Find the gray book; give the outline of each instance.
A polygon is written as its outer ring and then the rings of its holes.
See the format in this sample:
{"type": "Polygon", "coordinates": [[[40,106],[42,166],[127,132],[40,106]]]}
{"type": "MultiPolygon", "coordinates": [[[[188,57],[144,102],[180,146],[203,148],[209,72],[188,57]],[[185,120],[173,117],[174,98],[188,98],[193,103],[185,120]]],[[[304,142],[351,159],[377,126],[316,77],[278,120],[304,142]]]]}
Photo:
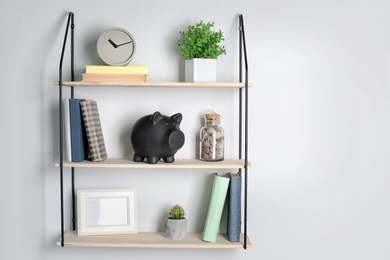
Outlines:
{"type": "Polygon", "coordinates": [[[240,174],[236,173],[230,173],[230,181],[228,193],[228,209],[227,230],[228,240],[231,242],[239,242],[241,233],[241,186],[242,180],[240,174]]]}

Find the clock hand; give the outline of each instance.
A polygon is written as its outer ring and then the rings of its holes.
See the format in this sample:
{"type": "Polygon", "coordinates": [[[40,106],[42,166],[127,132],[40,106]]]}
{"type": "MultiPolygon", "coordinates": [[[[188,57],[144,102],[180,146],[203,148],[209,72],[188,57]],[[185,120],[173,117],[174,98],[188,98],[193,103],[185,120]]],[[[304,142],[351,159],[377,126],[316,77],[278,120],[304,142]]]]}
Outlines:
{"type": "Polygon", "coordinates": [[[108,42],[115,48],[119,47],[118,46],[118,45],[114,43],[111,39],[108,39],[108,42]]]}
{"type": "Polygon", "coordinates": [[[121,43],[123,44],[116,45],[117,47],[131,43],[133,41],[128,41],[130,42],[121,43]]]}

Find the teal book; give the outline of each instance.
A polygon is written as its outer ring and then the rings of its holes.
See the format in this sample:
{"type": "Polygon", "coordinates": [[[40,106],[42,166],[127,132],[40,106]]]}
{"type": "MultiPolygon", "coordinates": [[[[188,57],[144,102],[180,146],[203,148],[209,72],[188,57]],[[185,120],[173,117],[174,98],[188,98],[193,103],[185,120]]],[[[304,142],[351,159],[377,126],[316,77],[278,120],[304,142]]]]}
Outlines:
{"type": "Polygon", "coordinates": [[[64,102],[64,112],[63,110],[64,118],[64,122],[65,142],[65,148],[66,160],[70,162],[72,161],[72,155],[71,136],[70,116],[70,114],[69,99],[65,99],[64,102]]]}
{"type": "Polygon", "coordinates": [[[207,242],[215,242],[217,237],[221,220],[223,210],[225,202],[230,180],[229,176],[226,177],[215,174],[214,177],[212,189],[205,223],[204,228],[202,235],[202,239],[207,242]]]}
{"type": "Polygon", "coordinates": [[[227,230],[228,240],[231,242],[239,242],[241,233],[241,193],[242,179],[240,173],[230,173],[230,182],[228,192],[228,209],[227,230]]]}
{"type": "Polygon", "coordinates": [[[84,99],[70,99],[69,102],[70,121],[71,143],[71,154],[72,162],[79,162],[84,160],[86,152],[85,153],[85,148],[86,136],[85,129],[83,125],[83,120],[81,112],[80,102],[85,101],[84,99]]]}

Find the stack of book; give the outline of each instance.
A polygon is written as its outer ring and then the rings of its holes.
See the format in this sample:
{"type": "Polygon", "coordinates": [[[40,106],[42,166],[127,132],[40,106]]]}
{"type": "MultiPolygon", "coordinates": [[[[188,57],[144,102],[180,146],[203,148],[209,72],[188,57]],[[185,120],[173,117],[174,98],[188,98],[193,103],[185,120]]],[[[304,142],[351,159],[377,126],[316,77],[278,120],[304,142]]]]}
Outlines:
{"type": "Polygon", "coordinates": [[[233,242],[239,242],[241,233],[241,175],[237,173],[230,173],[222,177],[216,174],[214,174],[213,183],[204,229],[202,235],[202,239],[207,242],[215,242],[220,229],[220,224],[224,207],[226,201],[227,207],[227,226],[226,228],[228,241],[233,242]]]}
{"type": "Polygon", "coordinates": [[[79,162],[85,160],[90,160],[94,162],[103,161],[107,159],[107,155],[100,120],[99,114],[96,101],[80,99],[65,99],[64,104],[64,109],[66,153],[67,160],[73,162],[79,162]]]}
{"type": "Polygon", "coordinates": [[[117,81],[138,82],[148,82],[149,68],[148,66],[116,66],[94,65],[86,65],[86,70],[84,74],[82,74],[82,81],[87,82],[117,81]]]}

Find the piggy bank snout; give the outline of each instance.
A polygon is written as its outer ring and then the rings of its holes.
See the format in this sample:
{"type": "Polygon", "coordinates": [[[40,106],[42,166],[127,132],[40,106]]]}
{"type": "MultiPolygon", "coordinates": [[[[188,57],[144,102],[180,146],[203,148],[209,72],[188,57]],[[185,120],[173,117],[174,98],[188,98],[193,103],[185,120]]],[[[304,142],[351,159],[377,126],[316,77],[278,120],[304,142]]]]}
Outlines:
{"type": "Polygon", "coordinates": [[[179,149],[184,145],[185,137],[183,132],[179,130],[175,130],[171,132],[169,136],[169,146],[173,149],[179,149]]]}

